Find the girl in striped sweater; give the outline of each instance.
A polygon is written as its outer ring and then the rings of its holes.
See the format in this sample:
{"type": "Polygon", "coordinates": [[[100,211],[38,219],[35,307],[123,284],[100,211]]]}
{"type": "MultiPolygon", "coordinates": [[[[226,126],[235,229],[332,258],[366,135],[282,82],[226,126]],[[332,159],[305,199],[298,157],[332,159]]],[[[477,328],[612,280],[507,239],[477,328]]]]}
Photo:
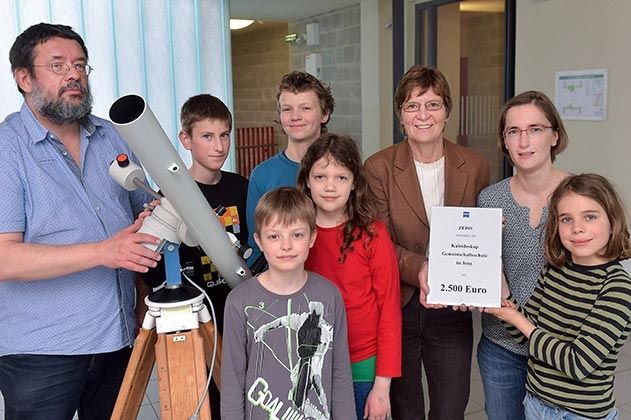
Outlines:
{"type": "Polygon", "coordinates": [[[545,255],[548,263],[542,272],[534,293],[524,306],[518,307],[510,295],[502,304],[502,308],[485,308],[485,312],[492,313],[503,321],[515,339],[529,344],[528,371],[524,403],[526,419],[618,419],[613,392],[614,372],[620,350],[631,331],[631,278],[621,265],[619,260],[631,257],[631,244],[624,208],[613,187],[604,177],[593,174],[569,176],[561,182],[550,198],[549,215],[546,227],[546,244],[545,255]]]}

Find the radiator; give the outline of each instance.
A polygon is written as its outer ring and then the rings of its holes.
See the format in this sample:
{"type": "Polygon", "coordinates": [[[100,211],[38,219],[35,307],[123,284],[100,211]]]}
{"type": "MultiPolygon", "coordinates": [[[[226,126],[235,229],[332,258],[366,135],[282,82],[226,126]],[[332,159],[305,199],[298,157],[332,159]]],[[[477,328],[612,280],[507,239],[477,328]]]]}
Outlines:
{"type": "Polygon", "coordinates": [[[276,146],[273,126],[265,126],[261,127],[251,127],[237,128],[236,160],[238,172],[248,179],[253,168],[259,163],[276,153],[276,146]]]}

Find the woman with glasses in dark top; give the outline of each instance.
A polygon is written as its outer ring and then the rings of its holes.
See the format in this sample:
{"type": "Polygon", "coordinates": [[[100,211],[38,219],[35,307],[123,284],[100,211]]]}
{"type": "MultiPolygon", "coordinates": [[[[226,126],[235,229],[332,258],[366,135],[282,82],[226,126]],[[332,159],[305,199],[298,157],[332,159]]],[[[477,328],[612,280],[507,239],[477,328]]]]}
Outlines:
{"type": "Polygon", "coordinates": [[[405,140],[378,152],[367,160],[364,167],[367,182],[376,202],[377,216],[385,222],[396,248],[400,272],[403,330],[402,353],[402,378],[393,378],[390,391],[392,418],[399,420],[416,420],[426,418],[421,377],[423,366],[427,375],[430,399],[429,418],[442,420],[463,419],[469,396],[470,370],[473,339],[471,312],[454,311],[450,308],[432,309],[421,306],[419,299],[419,275],[426,270],[431,206],[474,206],[479,192],[489,184],[489,162],[480,154],[443,138],[443,132],[452,108],[452,101],[448,84],[443,74],[436,69],[413,65],[404,75],[395,92],[395,107],[405,140]]]}
{"type": "MultiPolygon", "coordinates": [[[[514,175],[484,189],[478,197],[478,207],[502,208],[504,220],[502,244],[503,271],[512,294],[522,306],[531,296],[544,263],[543,249],[545,224],[548,216],[548,199],[559,183],[569,174],[553,167],[553,163],[557,155],[565,149],[568,143],[568,138],[558,113],[553,104],[545,94],[535,91],[526,91],[506,102],[500,117],[498,132],[500,149],[511,159],[514,166],[514,175]]],[[[527,371],[528,349],[526,345],[515,342],[500,321],[492,315],[484,313],[482,317],[483,334],[478,347],[477,356],[485,394],[485,409],[489,420],[524,419],[524,408],[522,404],[526,391],[525,386],[527,371]]]]}

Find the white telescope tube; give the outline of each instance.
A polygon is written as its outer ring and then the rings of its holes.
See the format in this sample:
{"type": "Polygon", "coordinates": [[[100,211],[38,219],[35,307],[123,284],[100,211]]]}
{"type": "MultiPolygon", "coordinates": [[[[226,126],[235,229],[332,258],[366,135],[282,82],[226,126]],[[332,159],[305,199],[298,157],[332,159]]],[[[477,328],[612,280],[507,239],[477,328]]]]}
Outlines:
{"type": "Polygon", "coordinates": [[[245,262],[238,256],[223,227],[191,176],[154,115],[143,98],[137,95],[125,95],[116,100],[110,108],[109,115],[111,120],[148,172],[156,182],[173,207],[231,288],[244,280],[252,276],[245,262]]]}

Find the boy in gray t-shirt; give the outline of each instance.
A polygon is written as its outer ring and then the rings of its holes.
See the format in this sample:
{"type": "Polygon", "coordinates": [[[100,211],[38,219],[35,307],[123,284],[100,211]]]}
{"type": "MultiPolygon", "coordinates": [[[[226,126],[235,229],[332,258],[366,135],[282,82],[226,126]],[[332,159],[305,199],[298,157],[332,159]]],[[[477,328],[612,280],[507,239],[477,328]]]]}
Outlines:
{"type": "Polygon", "coordinates": [[[337,288],[324,278],[304,270],[304,263],[315,240],[315,210],[310,199],[294,188],[284,187],[266,193],[259,202],[255,211],[256,241],[269,263],[269,270],[239,285],[228,296],[225,308],[222,365],[221,414],[224,419],[253,419],[290,418],[347,420],[356,418],[348,348],[344,303],[337,288]]]}

